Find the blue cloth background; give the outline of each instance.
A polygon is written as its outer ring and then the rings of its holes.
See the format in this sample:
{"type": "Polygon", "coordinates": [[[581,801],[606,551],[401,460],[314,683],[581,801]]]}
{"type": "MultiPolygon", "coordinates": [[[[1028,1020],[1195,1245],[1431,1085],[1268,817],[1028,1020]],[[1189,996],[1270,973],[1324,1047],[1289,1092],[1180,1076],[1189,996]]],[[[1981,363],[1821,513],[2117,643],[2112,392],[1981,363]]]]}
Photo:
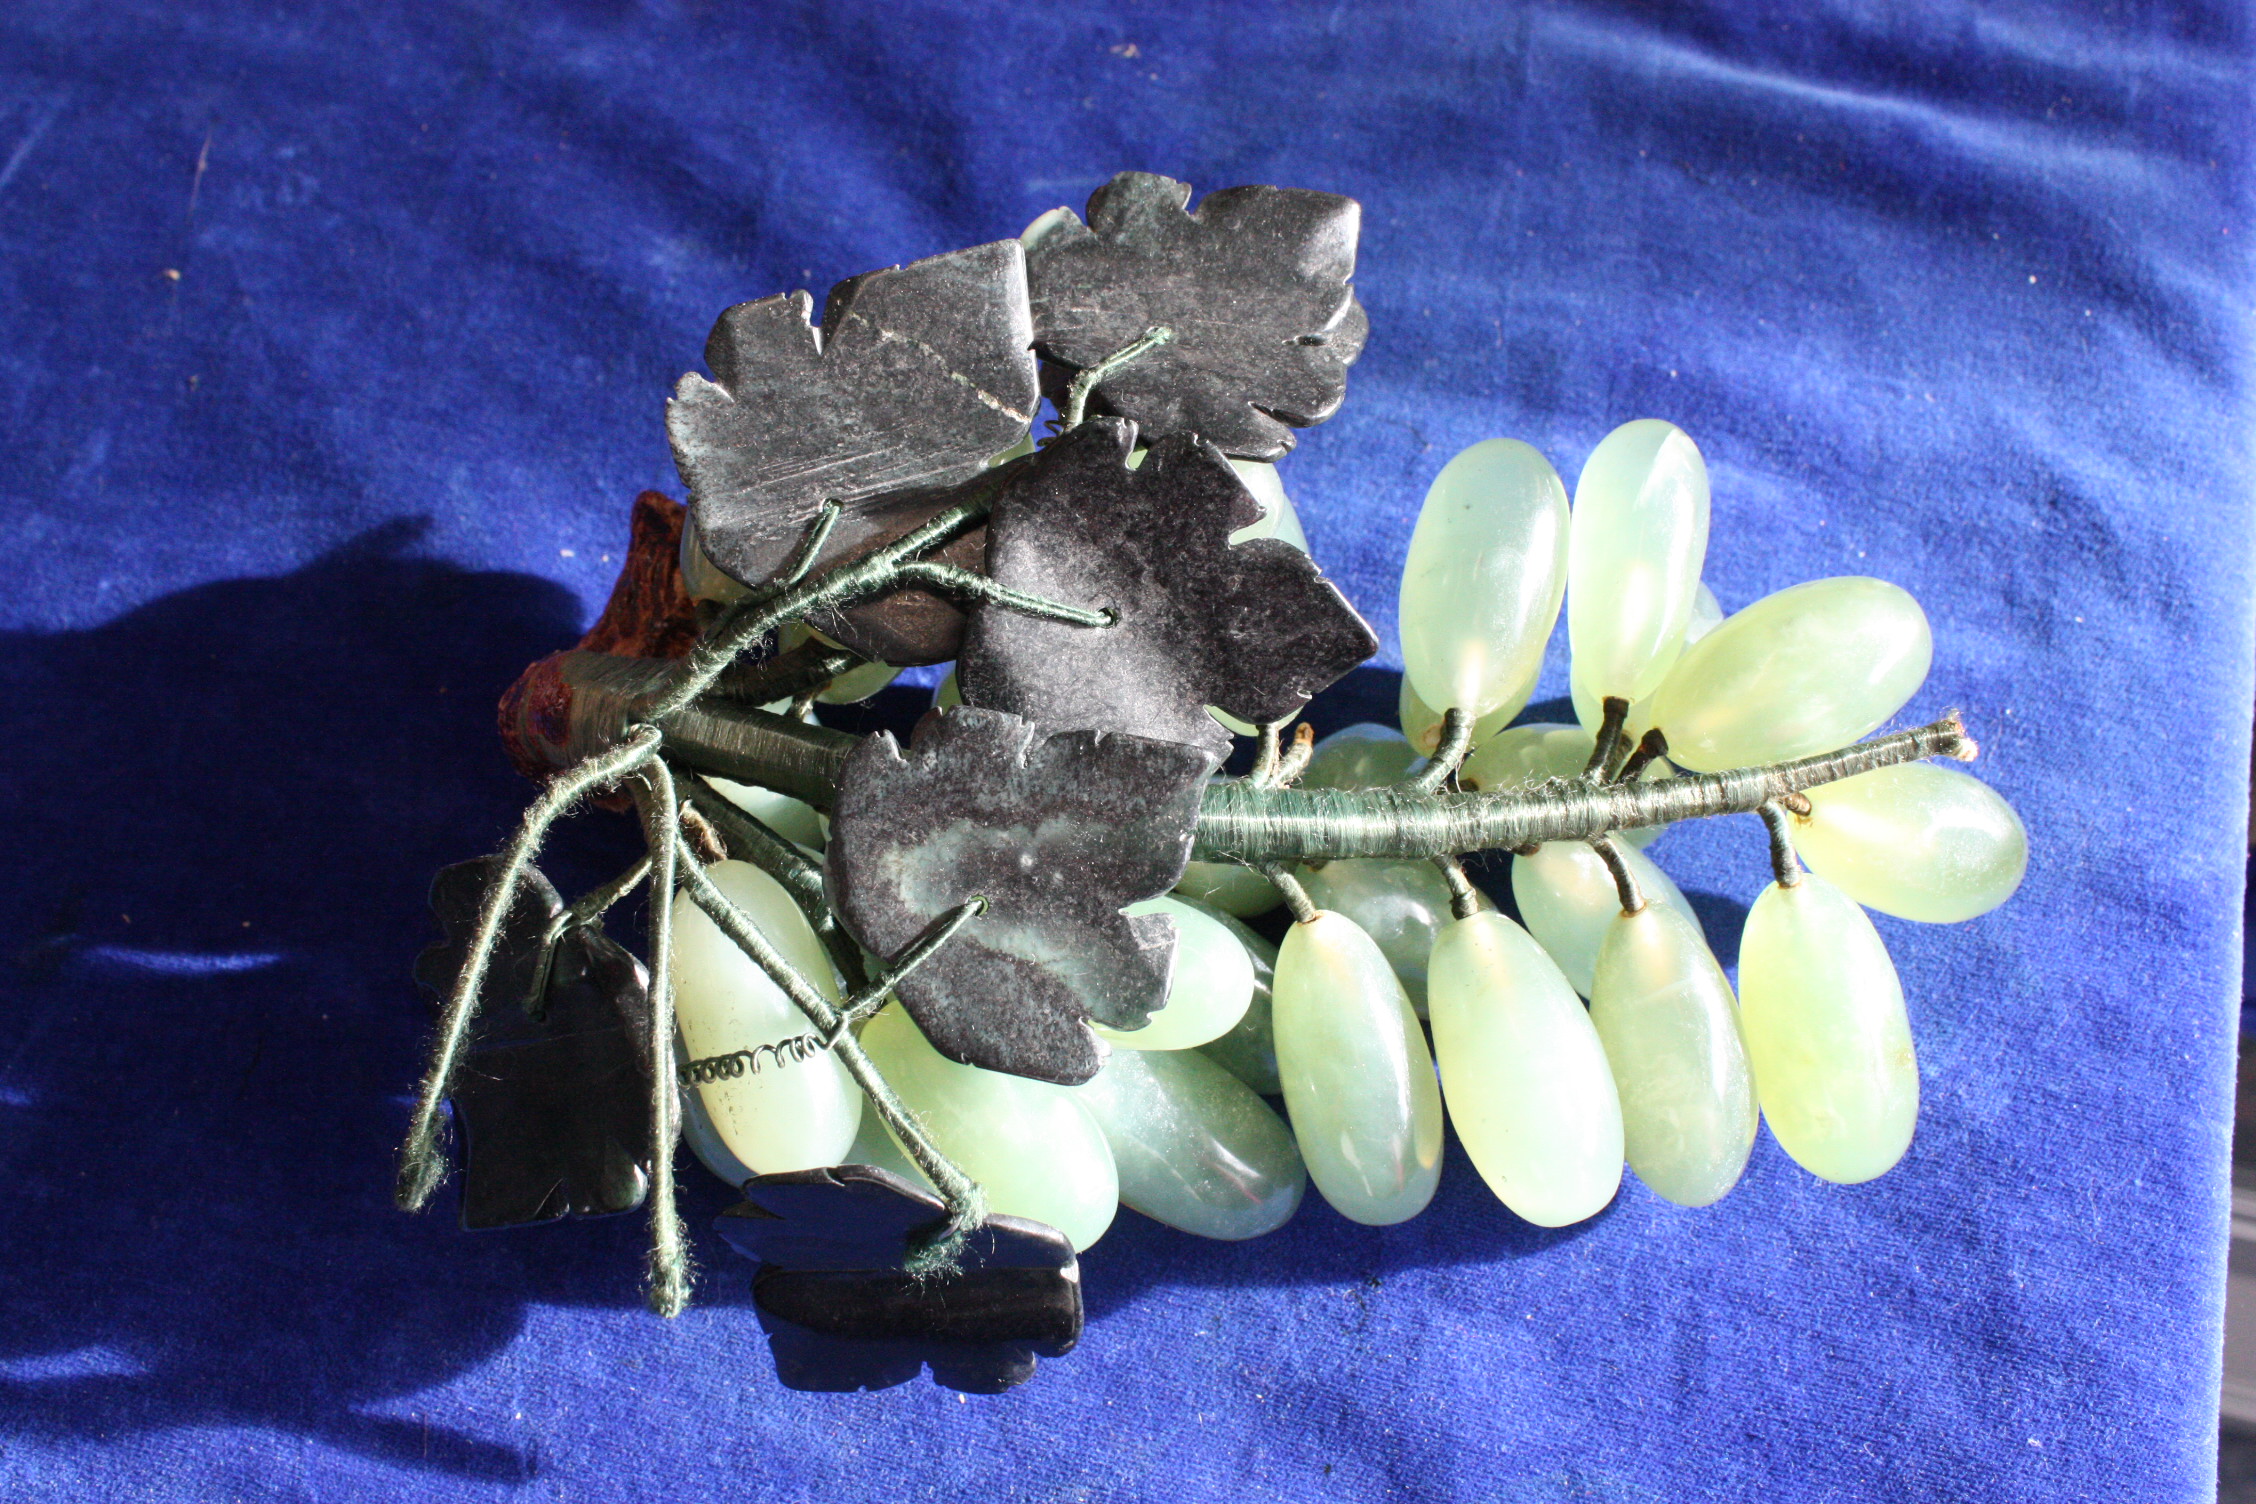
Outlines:
{"type": "MultiPolygon", "coordinates": [[[[2045,1500],[2206,1498],[2212,1464],[2250,685],[2250,20],[2239,6],[1643,3],[1214,4],[251,3],[17,0],[0,15],[0,767],[0,1167],[0,1497],[136,1499],[2045,1500]],[[390,1162],[425,1020],[408,980],[431,870],[496,845],[525,795],[491,739],[492,699],[523,662],[574,637],[606,592],[636,489],[673,489],[659,406],[724,304],[1005,235],[1124,167],[1345,191],[1367,206],[1360,284],[1374,330],[1343,411],[1285,464],[1317,553],[1391,642],[1395,576],[1426,481],[1458,446],[1501,433],[1538,443],[1568,476],[1614,423],[1660,414],[1697,436],[1715,480],[1709,578],[1728,608],[1800,579],[1865,571],[1904,583],[1936,623],[1935,671],[1907,717],[1961,706],[2036,841],[2027,887],[2000,913],[1951,930],[1881,921],[1911,994],[1926,1100],[1919,1141],[1891,1177],[1853,1190],[1814,1183],[1765,1139],[1733,1198],[1688,1214],[1631,1185],[1599,1220],[1555,1234],[1515,1223],[1455,1156],[1430,1214],[1382,1232],[1316,1205],[1258,1244],[1199,1244],[1128,1214],[1085,1262],[1091,1319],[1083,1348],[1007,1398],[966,1400],[925,1383],[867,1397],[781,1391],[729,1255],[704,1234],[702,1305],[670,1325],[639,1311],[634,1219],[474,1237],[389,1207],[390,1162]]],[[[1655,853],[1699,899],[1724,959],[1764,871],[1758,826],[1677,830],[1655,853]]],[[[631,837],[598,818],[558,842],[566,882],[598,875],[631,837]]],[[[726,1195],[699,1176],[688,1207],[700,1226],[726,1195]]]]}

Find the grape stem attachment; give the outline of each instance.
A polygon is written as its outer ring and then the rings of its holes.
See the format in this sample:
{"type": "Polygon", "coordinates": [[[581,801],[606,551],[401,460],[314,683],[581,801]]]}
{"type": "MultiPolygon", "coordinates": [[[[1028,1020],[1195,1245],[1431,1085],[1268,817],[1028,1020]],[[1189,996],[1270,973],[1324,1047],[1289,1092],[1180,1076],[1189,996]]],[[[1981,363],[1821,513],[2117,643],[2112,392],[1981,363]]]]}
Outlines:
{"type": "Polygon", "coordinates": [[[1765,824],[1769,838],[1771,865],[1776,882],[1782,887],[1790,888],[1801,884],[1805,875],[1799,863],[1791,837],[1788,813],[1779,799],[1763,803],[1757,812],[1765,824]]]}

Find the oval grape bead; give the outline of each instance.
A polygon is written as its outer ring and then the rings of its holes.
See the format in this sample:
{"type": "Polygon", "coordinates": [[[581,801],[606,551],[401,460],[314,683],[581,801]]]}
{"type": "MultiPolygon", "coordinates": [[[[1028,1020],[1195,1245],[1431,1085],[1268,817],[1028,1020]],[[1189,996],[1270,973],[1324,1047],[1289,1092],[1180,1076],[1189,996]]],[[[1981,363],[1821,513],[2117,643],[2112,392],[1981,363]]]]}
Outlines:
{"type": "Polygon", "coordinates": [[[1697,597],[1709,526],[1709,487],[1703,459],[1690,437],[1662,420],[1642,419],[1615,428],[1592,452],[1577,482],[1571,520],[1567,604],[1571,653],[1570,685],[1579,720],[1595,728],[1601,699],[1614,695],[1633,702],[1656,690],[1681,650],[1697,597]]]}
{"type": "Polygon", "coordinates": [[[1279,950],[1273,1004],[1275,1040],[1285,1100],[1304,1162],[1322,1195],[1343,1216],[1366,1225],[1388,1225],[1412,1218],[1429,1203],[1439,1179],[1443,1120],[1440,1092],[1423,1034],[1400,985],[1375,942],[1342,915],[1320,911],[1309,921],[1293,924],[1279,950]]]}
{"type": "Polygon", "coordinates": [[[1652,701],[1652,720],[1666,732],[1673,762],[1707,773],[1798,758],[1841,748],[1876,728],[1902,708],[1926,677],[1933,653],[1930,627],[1918,603],[1898,586],[1869,577],[1838,577],[1804,583],[1772,594],[1730,617],[1682,656],[1652,701]]]}
{"type": "Polygon", "coordinates": [[[1550,463],[1535,448],[1514,439],[1493,439],[1473,445],[1450,459],[1430,485],[1413,532],[1399,590],[1399,625],[1406,676],[1423,702],[1441,709],[1460,708],[1476,720],[1510,704],[1524,705],[1532,691],[1565,588],[1569,511],[1566,490],[1550,463]]]}
{"type": "Polygon", "coordinates": [[[784,838],[811,851],[820,852],[825,848],[828,833],[822,816],[811,806],[797,799],[766,789],[707,774],[705,779],[732,804],[784,838]]]}
{"type": "Polygon", "coordinates": [[[1304,553],[1308,552],[1308,543],[1297,512],[1284,489],[1273,464],[1231,458],[1230,463],[1240,480],[1253,495],[1264,512],[1261,520],[1230,534],[1231,544],[1262,538],[1277,538],[1304,553]]]}
{"type": "Polygon", "coordinates": [[[1314,905],[1346,916],[1379,945],[1419,1017],[1426,1017],[1428,964],[1435,939],[1453,917],[1450,886],[1430,861],[1361,858],[1333,860],[1317,866],[1299,868],[1297,874],[1314,905]]]}
{"type": "Polygon", "coordinates": [[[1308,1179],[1291,1131],[1268,1105],[1220,1066],[1196,1051],[1162,1052],[1116,1052],[1097,1076],[1074,1091],[1104,1134],[1118,1170],[1121,1203],[1170,1226],[1206,1238],[1241,1240],[1270,1233],[1294,1215],[1308,1179]]]}
{"type": "Polygon", "coordinates": [[[1390,727],[1366,722],[1344,728],[1318,741],[1297,784],[1301,788],[1366,789],[1404,781],[1424,759],[1410,741],[1390,727]]]}
{"type": "Polygon", "coordinates": [[[1277,947],[1234,917],[1214,909],[1212,915],[1236,936],[1252,962],[1254,974],[1253,993],[1245,1014],[1230,1031],[1200,1048],[1203,1053],[1261,1096],[1278,1096],[1282,1092],[1275,1051],[1273,1025],[1273,986],[1277,947]]]}
{"type": "Polygon", "coordinates": [[[1164,896],[1127,905],[1124,912],[1130,915],[1162,914],[1175,925],[1175,950],[1166,1002],[1138,1030],[1117,1030],[1092,1022],[1092,1030],[1111,1044],[1133,1050],[1181,1050],[1205,1044],[1228,1032],[1244,1016],[1254,989],[1253,961],[1236,937],[1214,918],[1177,899],[1164,896]]]}
{"type": "MultiPolygon", "coordinates": [[[[671,961],[678,1027],[690,1059],[733,1058],[735,1071],[696,1086],[719,1140],[736,1160],[759,1175],[839,1164],[859,1125],[862,1094],[829,1051],[779,1055],[764,1048],[811,1032],[813,1026],[779,988],[682,892],[673,899],[671,961]]],[[[840,993],[829,956],[786,891],[764,872],[742,861],[724,861],[707,869],[707,875],[789,963],[833,1001],[840,993]]]]}
{"type": "MultiPolygon", "coordinates": [[[[1444,722],[1443,712],[1435,710],[1418,697],[1409,680],[1405,676],[1398,692],[1398,720],[1403,734],[1420,755],[1430,754],[1438,749],[1444,722]]],[[[1473,741],[1476,746],[1505,729],[1526,704],[1524,697],[1508,703],[1476,721],[1473,733],[1473,741]]]]}
{"type": "Polygon", "coordinates": [[[1187,862],[1184,874],[1172,890],[1179,896],[1207,904],[1234,916],[1253,917],[1276,908],[1282,901],[1282,895],[1265,876],[1239,863],[1187,862]]]}
{"type": "Polygon", "coordinates": [[[1695,924],[1671,908],[1652,904],[1615,918],[1600,955],[1589,1014],[1605,1050],[1618,1089],[1628,1163],[1648,1188],[1671,1202],[1694,1207],[1712,1204],[1737,1184],[1749,1157],[1757,1128],[1756,1100],[1731,988],[1695,924]]]}
{"type": "MultiPolygon", "coordinates": [[[[1604,861],[1584,842],[1544,842],[1534,854],[1514,856],[1511,879],[1514,897],[1526,928],[1554,960],[1578,993],[1590,997],[1600,952],[1615,917],[1621,913],[1618,889],[1604,861]]],[[[1698,918],[1673,881],[1638,850],[1626,847],[1623,852],[1648,904],[1672,908],[1697,927],[1698,918]]]]}
{"type": "Polygon", "coordinates": [[[1624,1158],[1623,1125],[1617,1090],[1603,1049],[1585,1008],[1553,961],[1525,931],[1501,914],[1484,913],[1450,923],[1433,947],[1429,987],[1434,1046],[1449,1117],[1481,1177],[1510,1210],[1535,1225],[1557,1227],[1583,1220],[1603,1208],[1617,1190],[1624,1158]]]}
{"type": "Polygon", "coordinates": [[[1718,599],[1704,580],[1698,587],[1692,612],[1687,624],[1684,639],[1685,646],[1689,647],[1703,638],[1722,622],[1726,615],[1718,599]]]}
{"type": "Polygon", "coordinates": [[[1806,874],[1792,888],[1773,883],[1755,900],[1743,931],[1739,961],[1743,1027],[1764,1117],[1785,1152],[1816,1177],[1840,1183],[1859,1183],[1882,1175],[1901,1158],[1914,1136],[1919,1094],[1917,1065],[1900,982],[1881,938],[1859,905],[1822,878],[1806,874]]]}
{"type": "Polygon", "coordinates": [[[1885,768],[1804,791],[1813,813],[1795,822],[1794,841],[1806,864],[1861,905],[1897,917],[1929,923],[1950,923],[1972,918],[1998,907],[2017,890],[2027,870],[2027,830],[2009,803],[1977,778],[1929,763],[1914,763],[1885,768]]]}
{"type": "Polygon", "coordinates": [[[930,1046],[902,1007],[881,1010],[865,1027],[860,1039],[873,1064],[944,1155],[985,1188],[990,1211],[1029,1218],[1057,1229],[1082,1251],[1099,1239],[1112,1222],[1118,1203],[1117,1172],[1104,1135],[1070,1089],[949,1061],[930,1046]]]}

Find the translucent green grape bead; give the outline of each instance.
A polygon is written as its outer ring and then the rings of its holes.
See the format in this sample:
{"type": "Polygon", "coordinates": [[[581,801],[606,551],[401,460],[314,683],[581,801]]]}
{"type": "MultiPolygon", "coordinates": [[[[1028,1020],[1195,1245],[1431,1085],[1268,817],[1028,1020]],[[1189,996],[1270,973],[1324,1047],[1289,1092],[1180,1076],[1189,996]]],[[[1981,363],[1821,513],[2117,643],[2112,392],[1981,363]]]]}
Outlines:
{"type": "Polygon", "coordinates": [[[1998,907],[2017,890],[2027,870],[2028,846],[2026,830],[2012,806],[1981,780],[1928,762],[1885,768],[1805,791],[1813,813],[1795,822],[1794,842],[1809,867],[1863,906],[1901,918],[1930,923],[1950,923],[1972,918],[1998,907]]]}
{"type": "Polygon", "coordinates": [[[1653,699],[1652,717],[1668,736],[1670,758],[1682,767],[1709,772],[1792,759],[1838,749],[1872,731],[1901,709],[1925,678],[1933,655],[1930,627],[1918,603],[1898,586],[1869,577],[1838,577],[1800,584],[1767,596],[1729,618],[1683,655],[1653,699]]]}
{"type": "Polygon", "coordinates": [[[1359,723],[1334,732],[1317,743],[1297,785],[1303,788],[1368,789],[1404,781],[1424,760],[1408,739],[1391,728],[1375,723],[1359,723]]]}
{"type": "MultiPolygon", "coordinates": [[[[861,1092],[827,1051],[779,1056],[765,1048],[808,1033],[813,1026],[776,985],[682,892],[673,899],[671,961],[678,1025],[687,1053],[693,1061],[730,1057],[732,1066],[696,1087],[718,1138],[734,1158],[760,1175],[837,1164],[855,1136],[861,1110],[861,1092]]],[[[793,966],[829,998],[839,997],[836,977],[827,952],[785,890],[764,872],[742,861],[724,861],[707,869],[707,875],[793,966]]]]}
{"type": "MultiPolygon", "coordinates": [[[[1458,772],[1460,786],[1473,790],[1504,790],[1532,786],[1554,778],[1577,778],[1587,766],[1595,746],[1595,733],[1580,726],[1555,723],[1531,723],[1507,729],[1479,745],[1458,772]]],[[[1619,834],[1640,847],[1650,844],[1666,827],[1652,826],[1627,830],[1619,834]]],[[[1666,778],[1672,771],[1665,759],[1655,759],[1641,776],[1648,781],[1666,778]]]]}
{"type": "Polygon", "coordinates": [[[1274,990],[1274,1030],[1283,1093],[1301,1153],[1321,1194],[1343,1216],[1366,1225],[1388,1225],[1412,1218],[1429,1203],[1439,1179],[1444,1121],[1440,1093],[1425,1039],[1398,981],[1375,942],[1342,915],[1320,911],[1312,919],[1292,925],[1279,951],[1274,990]]]}
{"type": "Polygon", "coordinates": [[[1413,532],[1399,590],[1399,625],[1406,676],[1423,702],[1441,709],[1460,708],[1477,721],[1509,704],[1524,705],[1532,691],[1565,588],[1569,509],[1565,488],[1550,463],[1535,448],[1516,440],[1494,439],[1473,445],[1450,459],[1430,485],[1413,532]]]}
{"type": "Polygon", "coordinates": [[[1282,902],[1282,895],[1267,878],[1249,868],[1234,862],[1218,863],[1191,861],[1173,891],[1178,896],[1204,903],[1234,916],[1251,917],[1273,910],[1282,902]]]}
{"type": "Polygon", "coordinates": [[[1183,1231],[1214,1239],[1241,1240],[1272,1232],[1292,1217],[1304,1193],[1307,1175],[1290,1130],[1270,1107],[1228,1072],[1198,1052],[1116,1051],[1099,1074],[1075,1093],[1104,1133],[1118,1169],[1121,1204],[1183,1231]]]}
{"type": "Polygon", "coordinates": [[[1263,509],[1261,521],[1230,534],[1232,544],[1260,538],[1276,538],[1306,554],[1308,543],[1297,512],[1282,485],[1274,465],[1260,462],[1232,459],[1230,465],[1263,509]]]}
{"type": "Polygon", "coordinates": [[[1677,1204],[1694,1207],[1712,1204],[1737,1184],[1749,1156],[1757,1128],[1756,1098],[1730,986],[1695,924],[1671,908],[1652,904],[1615,918],[1600,955],[1589,1015],[1605,1048],[1619,1094],[1628,1164],[1651,1191],[1677,1204]]]}
{"type": "Polygon", "coordinates": [[[1572,659],[1570,681],[1579,720],[1595,727],[1601,700],[1612,695],[1634,702],[1656,690],[1681,650],[1697,597],[1709,526],[1709,488],[1704,462],[1694,442],[1675,426],[1653,418],[1626,423],[1605,437],[1590,456],[1577,483],[1572,513],[1567,608],[1572,659]]]}
{"type": "Polygon", "coordinates": [[[1725,617],[1725,613],[1711,588],[1704,581],[1698,586],[1693,609],[1685,631],[1684,646],[1689,647],[1710,633],[1725,617]]]}
{"type": "Polygon", "coordinates": [[[1123,912],[1132,915],[1158,914],[1168,917],[1175,926],[1176,944],[1167,1000],[1140,1029],[1118,1030],[1094,1023],[1093,1030],[1110,1044],[1132,1050],[1181,1050],[1205,1044],[1227,1033],[1244,1016],[1254,989],[1254,964],[1241,943],[1216,919],[1177,899],[1162,897],[1129,904],[1123,912]]]}
{"type": "Polygon", "coordinates": [[[1428,967],[1435,939],[1453,917],[1450,886],[1429,860],[1339,859],[1298,869],[1298,876],[1314,905],[1346,916],[1378,943],[1420,1019],[1426,1016],[1428,967]]]}
{"type": "Polygon", "coordinates": [[[1245,949],[1254,967],[1254,990],[1245,1014],[1229,1032],[1200,1048],[1203,1053],[1261,1096],[1280,1096],[1282,1089],[1276,1058],[1273,1027],[1273,988],[1277,946],[1230,915],[1210,908],[1206,911],[1231,931],[1245,949]]]}
{"type": "MultiPolygon", "coordinates": [[[[1604,861],[1584,842],[1543,843],[1534,854],[1515,856],[1512,865],[1512,891],[1526,928],[1551,956],[1577,992],[1587,997],[1592,993],[1599,954],[1614,919],[1621,911],[1618,889],[1604,861]]],[[[1640,852],[1631,847],[1623,852],[1648,904],[1669,907],[1697,926],[1697,917],[1673,881],[1640,852]]]]}
{"type": "Polygon", "coordinates": [[[949,1061],[930,1046],[902,1007],[888,1007],[865,1024],[861,1041],[873,1064],[944,1155],[984,1187],[991,1211],[1033,1219],[1059,1230],[1081,1251],[1097,1241],[1113,1221],[1118,1201],[1117,1171],[1104,1135],[1071,1089],[949,1061]]]}
{"type": "Polygon", "coordinates": [[[1430,1001],[1434,1046],[1449,1116],[1474,1165],[1494,1193],[1519,1217],[1541,1226],[1563,1226],[1585,1219],[1604,1207],[1618,1188],[1624,1157],[1623,1123],[1614,1079],[1590,1016],[1553,961],[1525,931],[1501,914],[1483,913],[1453,923],[1442,932],[1431,957],[1430,1001]]]}
{"type": "Polygon", "coordinates": [[[1743,1027],[1764,1117],[1785,1152],[1811,1173],[1825,1180],[1856,1184],[1882,1175],[1902,1157],[1914,1136],[1919,1094],[1916,1058],[1900,983],[1883,942],[1860,906],[1822,878],[1808,874],[1791,887],[1772,884],[1755,900],[1743,933],[1739,958],[1743,1027]]]}
{"type": "MultiPolygon", "coordinates": [[[[1404,736],[1420,755],[1430,754],[1438,749],[1444,722],[1444,713],[1429,706],[1419,697],[1406,676],[1398,693],[1398,720],[1404,736]]],[[[1475,745],[1502,731],[1525,706],[1527,698],[1521,697],[1477,719],[1472,738],[1475,745]]]]}
{"type": "Polygon", "coordinates": [[[827,839],[827,829],[822,816],[809,804],[774,791],[733,781],[716,775],[705,775],[707,781],[731,803],[784,838],[814,852],[823,852],[827,839]]]}

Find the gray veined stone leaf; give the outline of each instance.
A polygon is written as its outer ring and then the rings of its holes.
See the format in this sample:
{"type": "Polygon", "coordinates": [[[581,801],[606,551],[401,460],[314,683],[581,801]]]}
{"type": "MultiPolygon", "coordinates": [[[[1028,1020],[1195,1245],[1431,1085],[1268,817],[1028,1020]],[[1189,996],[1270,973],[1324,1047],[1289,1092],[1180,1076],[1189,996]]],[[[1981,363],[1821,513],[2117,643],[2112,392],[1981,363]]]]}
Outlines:
{"type": "Polygon", "coordinates": [[[1351,289],[1361,212],[1355,200],[1317,191],[1258,186],[1217,189],[1186,213],[1190,185],[1154,174],[1120,173],[1089,199],[1087,224],[1063,207],[1036,221],[1025,234],[1036,341],[1047,362],[1052,399],[1061,401],[1071,375],[1126,347],[1155,325],[1171,329],[1174,340],[1115,371],[1096,384],[1091,410],[1132,418],[1152,437],[1194,432],[1239,459],[1274,460],[1294,447],[1292,428],[1322,423],[1344,400],[1347,367],[1361,352],[1369,325],[1351,289]]]}
{"type": "Polygon", "coordinates": [[[990,906],[896,989],[932,1046],[959,1062],[1067,1085],[1089,1079],[1107,1053],[1084,1021],[1133,1030],[1165,1002],[1174,946],[1173,926],[1162,916],[1125,916],[1123,906],[1168,891],[1185,867],[1203,786],[1216,761],[1201,747],[1125,734],[1049,728],[1012,715],[961,707],[922,720],[905,754],[884,732],[867,737],[846,760],[833,809],[826,872],[831,895],[845,926],[874,954],[895,955],[947,910],[982,895],[990,906]]]}
{"type": "MultiPolygon", "coordinates": [[[[712,379],[686,373],[667,407],[668,430],[678,468],[689,490],[701,547],[715,565],[745,585],[762,585],[787,560],[826,501],[842,502],[844,514],[815,566],[819,570],[852,559],[904,534],[954,502],[953,488],[980,475],[989,460],[1027,435],[1039,395],[1022,249],[1017,241],[1001,241],[851,278],[831,291],[819,329],[809,322],[813,300],[803,291],[737,304],[721,314],[705,346],[712,379]]],[[[924,591],[905,591],[826,621],[824,630],[859,653],[897,663],[935,661],[952,655],[961,615],[924,591]]],[[[964,558],[947,561],[976,564],[976,543],[964,558]]]]}
{"type": "Polygon", "coordinates": [[[1116,625],[1096,629],[1045,620],[990,604],[974,609],[957,672],[965,703],[1041,719],[1048,725],[1129,731],[1228,753],[1229,736],[1204,710],[1210,704],[1254,725],[1283,719],[1377,650],[1371,630],[1306,554],[1275,538],[1231,544],[1229,535],[1259,518],[1259,506],[1215,447],[1185,434],[1156,442],[1137,471],[1125,467],[1137,435],[1133,424],[1110,418],[1088,420],[1026,461],[994,505],[988,528],[987,572],[1006,587],[1070,604],[1116,611],[1116,625]]]}

